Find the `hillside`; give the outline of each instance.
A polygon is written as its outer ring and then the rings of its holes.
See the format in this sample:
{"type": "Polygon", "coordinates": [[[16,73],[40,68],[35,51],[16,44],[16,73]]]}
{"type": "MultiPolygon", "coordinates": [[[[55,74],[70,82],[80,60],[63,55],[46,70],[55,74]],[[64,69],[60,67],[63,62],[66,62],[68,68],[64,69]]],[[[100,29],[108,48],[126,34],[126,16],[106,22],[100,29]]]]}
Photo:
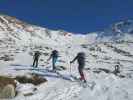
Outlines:
{"type": "Polygon", "coordinates": [[[0,59],[1,67],[0,75],[8,76],[13,77],[20,76],[24,75],[27,76],[32,73],[36,74],[45,78],[48,80],[47,82],[37,86],[35,86],[32,84],[18,84],[17,87],[18,95],[14,98],[10,100],[133,100],[133,90],[132,86],[133,80],[133,40],[132,35],[126,31],[122,32],[119,36],[103,35],[108,31],[104,31],[100,33],[105,33],[101,35],[97,32],[91,33],[84,35],[70,33],[66,31],[56,30],[52,30],[45,28],[40,27],[26,23],[16,19],[16,18],[3,15],[0,15],[0,59]],[[85,88],[78,82],[74,82],[70,80],[72,79],[71,75],[79,77],[77,66],[78,66],[76,62],[70,66],[70,62],[76,55],[76,54],[81,51],[85,52],[86,56],[86,60],[85,73],[86,78],[89,83],[95,83],[93,88],[89,87],[85,88]],[[57,63],[57,68],[61,68],[62,65],[66,70],[62,69],[57,71],[57,73],[51,71],[52,66],[51,61],[47,62],[50,54],[53,49],[58,49],[60,57],[57,63]],[[32,65],[33,61],[33,53],[37,50],[41,52],[41,56],[39,61],[39,65],[37,69],[33,69],[31,65],[32,65]],[[113,72],[114,68],[118,61],[120,64],[120,74],[116,76],[113,72]],[[25,96],[26,93],[33,93],[29,96],[25,96]],[[33,87],[38,89],[36,91],[32,91],[33,87]]]}

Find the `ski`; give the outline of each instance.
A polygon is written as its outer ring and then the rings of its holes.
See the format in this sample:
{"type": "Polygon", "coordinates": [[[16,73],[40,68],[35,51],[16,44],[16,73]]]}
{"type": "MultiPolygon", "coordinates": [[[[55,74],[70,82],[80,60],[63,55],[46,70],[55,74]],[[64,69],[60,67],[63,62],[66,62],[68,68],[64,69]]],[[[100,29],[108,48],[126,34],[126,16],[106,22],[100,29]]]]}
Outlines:
{"type": "Polygon", "coordinates": [[[86,88],[89,87],[92,91],[96,84],[94,81],[90,82],[87,81],[85,82],[74,76],[72,76],[73,80],[72,78],[72,82],[75,82],[80,83],[78,84],[84,88],[86,88]]]}

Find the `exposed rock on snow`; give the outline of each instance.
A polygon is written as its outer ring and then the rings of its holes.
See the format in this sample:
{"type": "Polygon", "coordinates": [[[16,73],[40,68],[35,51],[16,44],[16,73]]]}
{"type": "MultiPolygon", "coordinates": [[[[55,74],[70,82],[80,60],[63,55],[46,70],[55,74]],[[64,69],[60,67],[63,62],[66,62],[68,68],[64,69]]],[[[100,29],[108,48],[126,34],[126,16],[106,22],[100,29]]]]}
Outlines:
{"type": "Polygon", "coordinates": [[[0,98],[10,98],[10,99],[15,97],[16,95],[16,91],[14,85],[10,84],[6,85],[3,89],[0,89],[0,98]]]}
{"type": "Polygon", "coordinates": [[[15,87],[16,87],[16,83],[14,79],[12,78],[10,78],[6,76],[0,76],[0,86],[3,87],[9,84],[11,84],[15,87]]]}
{"type": "Polygon", "coordinates": [[[2,55],[4,56],[0,57],[0,60],[7,61],[13,61],[14,60],[13,57],[12,57],[9,55],[2,55]]]}
{"type": "Polygon", "coordinates": [[[32,74],[32,75],[29,76],[31,77],[23,76],[18,76],[15,78],[18,82],[23,83],[30,83],[36,85],[38,85],[42,83],[47,82],[47,80],[43,77],[40,76],[36,74],[32,74]]]}
{"type": "Polygon", "coordinates": [[[15,97],[16,93],[16,89],[14,88],[16,88],[16,84],[14,79],[3,76],[0,76],[0,98],[11,98],[15,97]]]}

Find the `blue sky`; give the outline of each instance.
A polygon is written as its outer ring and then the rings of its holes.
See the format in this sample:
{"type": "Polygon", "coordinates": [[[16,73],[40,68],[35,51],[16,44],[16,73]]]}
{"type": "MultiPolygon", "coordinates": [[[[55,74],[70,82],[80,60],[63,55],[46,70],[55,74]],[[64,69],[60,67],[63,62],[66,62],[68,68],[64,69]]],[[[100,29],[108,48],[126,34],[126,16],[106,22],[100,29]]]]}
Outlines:
{"type": "Polygon", "coordinates": [[[110,25],[121,20],[132,19],[133,17],[133,0],[0,0],[0,13],[6,14],[10,16],[14,16],[17,18],[30,23],[33,24],[38,25],[49,28],[50,29],[60,29],[76,33],[84,33],[96,31],[99,31],[103,29],[108,27],[110,25]]]}

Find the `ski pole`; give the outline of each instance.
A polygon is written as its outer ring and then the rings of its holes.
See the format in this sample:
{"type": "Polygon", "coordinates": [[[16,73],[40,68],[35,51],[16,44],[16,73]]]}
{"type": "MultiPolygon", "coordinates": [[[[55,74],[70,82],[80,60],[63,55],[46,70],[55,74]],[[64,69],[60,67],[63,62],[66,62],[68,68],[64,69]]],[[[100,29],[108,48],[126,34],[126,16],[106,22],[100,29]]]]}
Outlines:
{"type": "Polygon", "coordinates": [[[70,62],[70,76],[72,76],[72,71],[71,67],[72,67],[70,62]]]}
{"type": "Polygon", "coordinates": [[[69,72],[70,76],[72,76],[71,69],[70,56],[68,50],[66,53],[67,55],[66,56],[68,61],[69,67],[69,72]]]}

